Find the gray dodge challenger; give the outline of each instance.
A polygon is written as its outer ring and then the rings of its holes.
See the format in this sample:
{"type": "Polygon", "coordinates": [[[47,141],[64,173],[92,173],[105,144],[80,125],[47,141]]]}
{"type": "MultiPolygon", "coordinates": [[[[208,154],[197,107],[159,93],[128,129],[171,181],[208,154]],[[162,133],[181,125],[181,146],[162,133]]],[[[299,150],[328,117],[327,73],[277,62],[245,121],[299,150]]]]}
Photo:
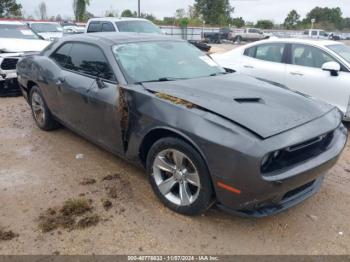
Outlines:
{"type": "Polygon", "coordinates": [[[62,125],[115,154],[145,168],[154,192],[167,207],[181,214],[194,215],[204,212],[214,204],[231,213],[247,216],[260,217],[278,213],[301,202],[316,193],[321,185],[326,171],[335,164],[346,143],[347,131],[341,121],[343,116],[336,108],[287,89],[253,78],[226,71],[203,53],[186,42],[153,35],[113,33],[101,33],[66,37],[50,45],[39,55],[27,56],[18,63],[18,78],[24,96],[31,107],[34,119],[42,130],[52,130],[62,125]]]}

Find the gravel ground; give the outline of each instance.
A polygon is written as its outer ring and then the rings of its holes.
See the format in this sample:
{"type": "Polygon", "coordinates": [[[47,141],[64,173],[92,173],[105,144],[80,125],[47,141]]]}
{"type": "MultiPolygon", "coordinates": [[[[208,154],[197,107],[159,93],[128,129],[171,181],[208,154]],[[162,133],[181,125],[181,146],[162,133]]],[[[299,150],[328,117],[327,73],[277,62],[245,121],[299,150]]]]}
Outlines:
{"type": "Polygon", "coordinates": [[[0,227],[5,231],[13,231],[14,239],[0,242],[0,254],[350,254],[350,191],[350,150],[348,145],[339,162],[329,173],[321,190],[317,195],[300,205],[279,215],[262,219],[249,219],[232,216],[213,208],[203,216],[190,218],[175,214],[162,206],[153,194],[143,171],[108,153],[64,128],[51,132],[43,132],[34,125],[29,108],[22,97],[0,99],[0,227]],[[92,204],[94,213],[100,215],[100,222],[95,226],[77,230],[60,228],[44,234],[39,228],[39,217],[46,209],[60,206],[68,199],[78,197],[87,198],[92,204]],[[113,204],[109,209],[103,207],[103,202],[107,199],[113,204]]]}

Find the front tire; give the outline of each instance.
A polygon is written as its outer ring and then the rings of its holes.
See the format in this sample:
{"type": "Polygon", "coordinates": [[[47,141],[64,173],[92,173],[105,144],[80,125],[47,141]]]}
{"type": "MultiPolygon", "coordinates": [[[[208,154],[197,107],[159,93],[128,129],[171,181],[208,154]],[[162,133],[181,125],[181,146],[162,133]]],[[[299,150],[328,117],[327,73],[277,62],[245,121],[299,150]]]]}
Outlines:
{"type": "Polygon", "coordinates": [[[37,86],[33,86],[31,89],[30,94],[30,103],[33,117],[38,127],[43,130],[48,131],[56,129],[60,126],[59,125],[52,115],[46,104],[42,94],[40,90],[37,86]]]}
{"type": "Polygon", "coordinates": [[[198,215],[208,210],[213,202],[213,191],[210,176],[204,161],[198,152],[191,146],[182,140],[177,138],[168,137],[159,140],[153,145],[148,154],[147,159],[147,172],[149,176],[150,182],[155,193],[162,202],[170,209],[178,213],[186,215],[198,215]]]}

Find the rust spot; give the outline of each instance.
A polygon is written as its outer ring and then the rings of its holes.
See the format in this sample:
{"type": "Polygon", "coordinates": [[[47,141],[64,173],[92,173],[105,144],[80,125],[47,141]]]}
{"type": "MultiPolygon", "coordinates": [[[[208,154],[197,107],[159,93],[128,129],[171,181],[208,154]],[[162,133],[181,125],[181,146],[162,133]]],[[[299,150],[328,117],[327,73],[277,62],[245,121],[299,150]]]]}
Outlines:
{"type": "Polygon", "coordinates": [[[119,96],[118,111],[120,116],[120,120],[121,130],[123,138],[125,148],[126,148],[127,142],[127,135],[129,123],[129,109],[126,97],[126,93],[124,89],[121,87],[119,87],[119,96]]]}
{"type": "Polygon", "coordinates": [[[190,109],[196,106],[192,103],[187,101],[170,95],[163,93],[155,93],[156,97],[166,100],[178,105],[182,105],[185,106],[190,109]]]}

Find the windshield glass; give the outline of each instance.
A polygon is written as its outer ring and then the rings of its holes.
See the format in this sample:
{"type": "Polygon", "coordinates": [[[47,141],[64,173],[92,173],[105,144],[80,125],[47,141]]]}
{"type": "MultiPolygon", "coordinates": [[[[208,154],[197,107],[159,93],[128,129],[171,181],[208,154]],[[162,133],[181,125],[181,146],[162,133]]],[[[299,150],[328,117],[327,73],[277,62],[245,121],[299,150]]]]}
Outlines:
{"type": "Polygon", "coordinates": [[[116,22],[117,27],[120,32],[129,32],[144,33],[148,33],[161,34],[161,30],[156,26],[153,23],[145,21],[118,21],[120,22],[116,22]]]}
{"type": "Polygon", "coordinates": [[[218,66],[213,60],[196,48],[186,42],[176,42],[165,41],[161,42],[148,42],[132,43],[117,45],[112,48],[117,61],[121,67],[129,82],[135,82],[156,81],[160,79],[167,79],[172,80],[197,78],[224,73],[224,69],[218,66]]]}
{"type": "Polygon", "coordinates": [[[29,39],[39,39],[39,38],[28,26],[19,24],[0,24],[0,38],[10,38],[29,39]]]}
{"type": "Polygon", "coordinates": [[[330,49],[336,53],[344,59],[349,63],[350,63],[350,47],[345,45],[337,44],[339,45],[332,45],[326,46],[330,49]]]}
{"type": "Polygon", "coordinates": [[[33,23],[35,24],[31,24],[31,27],[34,31],[38,33],[49,32],[61,32],[63,31],[62,27],[58,24],[48,23],[33,23]]]}

